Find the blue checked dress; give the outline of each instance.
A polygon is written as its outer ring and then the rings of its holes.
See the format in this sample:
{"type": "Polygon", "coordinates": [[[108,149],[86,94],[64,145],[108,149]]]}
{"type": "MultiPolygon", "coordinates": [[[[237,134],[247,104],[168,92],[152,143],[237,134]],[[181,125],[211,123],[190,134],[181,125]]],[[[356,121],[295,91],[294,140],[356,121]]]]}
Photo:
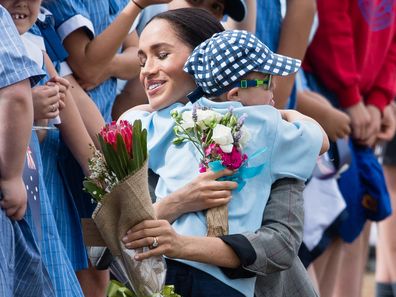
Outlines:
{"type": "MultiPolygon", "coordinates": [[[[61,163],[59,160],[60,151],[63,145],[61,141],[61,136],[58,130],[50,130],[43,141],[40,145],[43,170],[43,177],[47,189],[48,197],[52,207],[52,211],[56,224],[59,236],[62,242],[68,258],[74,270],[77,271],[87,268],[88,264],[85,247],[83,241],[79,214],[76,206],[67,186],[65,185],[61,169],[61,163]]],[[[33,26],[29,33],[30,34],[28,38],[43,50],[46,50],[45,43],[38,26],[33,26]]],[[[40,14],[39,18],[46,21],[46,25],[50,26],[51,19],[47,18],[42,18],[40,14]]],[[[54,65],[59,65],[61,61],[55,61],[54,65]]],[[[40,83],[43,83],[47,80],[44,80],[40,83]]]]}
{"type": "MultiPolygon", "coordinates": [[[[36,133],[32,133],[30,148],[34,159],[35,167],[38,173],[38,185],[40,201],[40,226],[37,227],[37,219],[34,215],[34,210],[28,213],[26,218],[30,226],[35,227],[36,232],[35,235],[42,254],[44,263],[47,268],[57,296],[83,296],[83,294],[68,256],[59,235],[56,221],[51,203],[43,177],[48,171],[44,171],[43,167],[39,142],[36,133]]],[[[23,38],[28,44],[28,54],[34,56],[33,51],[38,52],[42,55],[41,49],[34,44],[36,43],[29,41],[32,37],[28,38],[25,34],[23,38]]],[[[42,84],[49,79],[48,75],[38,83],[42,84]]],[[[42,63],[40,67],[45,68],[42,63]]],[[[53,131],[54,133],[58,133],[58,131],[53,131]]],[[[51,172],[57,170],[49,170],[51,172]]],[[[29,194],[29,189],[27,189],[29,194]]]]}
{"type": "MultiPolygon", "coordinates": [[[[0,211],[0,296],[30,296],[34,297],[47,296],[54,296],[52,285],[48,277],[48,273],[42,263],[41,256],[33,236],[32,231],[24,219],[18,222],[8,219],[3,210],[0,211]]],[[[0,88],[4,88],[24,80],[30,78],[32,85],[42,78],[42,72],[32,60],[28,58],[22,42],[11,18],[6,10],[0,4],[0,88]]]]}
{"type": "MultiPolygon", "coordinates": [[[[83,245],[80,221],[80,217],[90,217],[95,206],[88,194],[82,192],[82,184],[83,174],[78,164],[63,143],[58,143],[56,139],[50,136],[42,146],[43,153],[48,151],[48,146],[58,147],[53,152],[58,152],[58,156],[49,155],[44,157],[44,168],[54,168],[56,165],[62,177],[62,180],[56,172],[57,177],[47,175],[46,179],[49,190],[58,194],[56,198],[57,202],[52,204],[59,209],[54,210],[59,227],[59,231],[75,270],[78,270],[87,267],[87,262],[86,253],[83,245]],[[59,190],[61,183],[67,188],[67,193],[63,190],[59,190]],[[62,211],[62,209],[69,209],[69,211],[62,211]],[[75,212],[72,211],[74,207],[75,212]]],[[[55,21],[55,27],[59,36],[62,41],[71,33],[80,28],[85,28],[92,38],[106,29],[128,2],[127,0],[118,1],[114,0],[83,1],[71,0],[62,0],[60,1],[48,1],[43,5],[53,14],[55,21]]],[[[98,107],[105,120],[110,122],[111,118],[111,110],[116,94],[116,79],[113,78],[106,81],[88,93],[98,107]]]]}

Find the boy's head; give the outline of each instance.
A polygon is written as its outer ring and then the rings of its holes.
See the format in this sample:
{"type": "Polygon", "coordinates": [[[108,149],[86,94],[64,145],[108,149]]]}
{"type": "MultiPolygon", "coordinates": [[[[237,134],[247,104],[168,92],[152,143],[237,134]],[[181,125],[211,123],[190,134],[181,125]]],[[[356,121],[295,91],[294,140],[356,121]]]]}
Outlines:
{"type": "Polygon", "coordinates": [[[27,32],[33,25],[36,21],[40,10],[41,0],[0,0],[0,4],[6,8],[10,14],[18,30],[19,34],[23,34],[27,32]]]}
{"type": "Polygon", "coordinates": [[[173,9],[191,7],[204,9],[212,13],[218,20],[222,19],[224,15],[227,15],[236,21],[241,21],[245,18],[246,12],[246,5],[244,0],[174,0],[168,4],[172,10],[173,9]]]}
{"type": "Polygon", "coordinates": [[[297,71],[301,64],[301,61],[284,56],[275,54],[254,35],[245,31],[234,30],[217,33],[194,49],[187,61],[183,70],[194,76],[197,87],[195,91],[188,95],[190,101],[194,102],[203,96],[209,97],[217,97],[226,94],[228,100],[240,101],[243,105],[268,104],[272,104],[272,94],[271,79],[272,75],[287,76],[297,71]]]}

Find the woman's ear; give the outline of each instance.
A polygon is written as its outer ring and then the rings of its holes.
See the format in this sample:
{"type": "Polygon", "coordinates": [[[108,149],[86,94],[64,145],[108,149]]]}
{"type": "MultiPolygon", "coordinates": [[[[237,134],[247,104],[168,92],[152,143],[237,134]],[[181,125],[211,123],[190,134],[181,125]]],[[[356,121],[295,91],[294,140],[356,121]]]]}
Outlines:
{"type": "Polygon", "coordinates": [[[239,99],[238,94],[239,89],[240,88],[237,87],[233,88],[229,91],[227,93],[227,100],[230,101],[240,101],[240,97],[239,99]]]}

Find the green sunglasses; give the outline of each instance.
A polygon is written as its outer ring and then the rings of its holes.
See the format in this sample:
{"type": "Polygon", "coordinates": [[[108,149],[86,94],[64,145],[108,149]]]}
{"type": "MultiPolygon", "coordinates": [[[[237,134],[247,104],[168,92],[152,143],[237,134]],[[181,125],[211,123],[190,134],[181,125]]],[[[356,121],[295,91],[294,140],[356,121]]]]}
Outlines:
{"type": "Polygon", "coordinates": [[[267,75],[267,77],[263,80],[256,79],[252,80],[242,80],[238,81],[235,83],[235,87],[243,88],[258,87],[262,86],[266,89],[264,90],[269,90],[271,86],[272,75],[267,75]]]}

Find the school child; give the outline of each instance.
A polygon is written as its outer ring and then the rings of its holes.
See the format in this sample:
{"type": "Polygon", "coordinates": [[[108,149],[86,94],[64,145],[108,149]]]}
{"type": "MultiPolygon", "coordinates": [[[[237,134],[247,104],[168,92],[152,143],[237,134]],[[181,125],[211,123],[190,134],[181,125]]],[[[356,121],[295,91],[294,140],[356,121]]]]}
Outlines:
{"type": "MultiPolygon", "coordinates": [[[[31,229],[23,217],[25,213],[27,200],[27,194],[22,177],[22,172],[32,125],[33,114],[31,88],[43,77],[43,73],[27,55],[23,44],[8,12],[0,4],[0,58],[2,62],[0,69],[0,101],[1,105],[0,118],[2,125],[5,129],[1,129],[0,161],[0,204],[2,208],[0,212],[0,226],[1,232],[0,241],[0,296],[54,296],[53,288],[47,272],[43,264],[39,250],[31,229]]],[[[33,201],[29,199],[28,209],[33,201]]]]}

